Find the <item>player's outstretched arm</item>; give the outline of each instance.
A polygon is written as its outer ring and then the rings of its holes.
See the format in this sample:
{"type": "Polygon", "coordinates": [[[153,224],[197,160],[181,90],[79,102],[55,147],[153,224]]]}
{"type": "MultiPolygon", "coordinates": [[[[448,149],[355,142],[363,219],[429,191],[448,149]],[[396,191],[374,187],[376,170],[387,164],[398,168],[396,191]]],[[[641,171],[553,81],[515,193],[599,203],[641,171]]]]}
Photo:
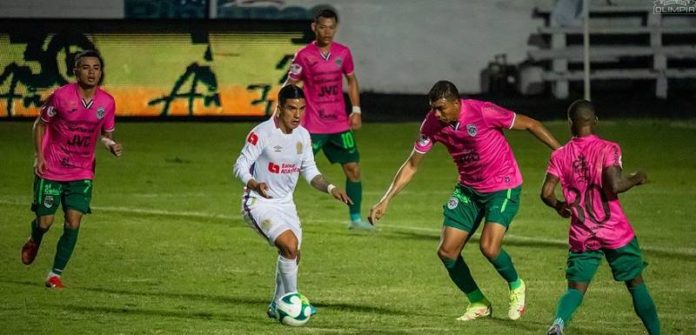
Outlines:
{"type": "Polygon", "coordinates": [[[522,130],[526,130],[528,131],[553,150],[559,149],[560,145],[558,141],[541,122],[527,116],[521,114],[517,114],[513,125],[511,129],[522,130]]]}
{"type": "Polygon", "coordinates": [[[351,102],[352,107],[352,111],[350,115],[350,126],[352,130],[357,130],[361,128],[362,124],[362,117],[360,105],[359,85],[355,73],[346,76],[348,87],[348,92],[349,98],[351,102]]]}
{"type": "Polygon", "coordinates": [[[566,218],[570,217],[571,213],[570,210],[565,201],[559,200],[556,198],[555,191],[556,187],[559,182],[558,178],[552,175],[547,173],[543,184],[540,196],[543,202],[548,206],[555,209],[558,214],[562,217],[566,218]]]}
{"type": "Polygon", "coordinates": [[[43,138],[45,134],[46,128],[46,124],[41,120],[41,116],[39,115],[36,120],[33,126],[33,137],[34,141],[35,159],[34,168],[36,175],[40,174],[44,172],[46,167],[42,149],[43,138]]]}
{"type": "Polygon", "coordinates": [[[422,161],[422,159],[425,154],[413,150],[407,160],[402,165],[397,172],[392,182],[381,200],[371,208],[368,218],[369,222],[373,224],[385,215],[390,201],[395,196],[409,183],[417,171],[422,161]]]}
{"type": "Polygon", "coordinates": [[[614,194],[617,194],[625,192],[637,185],[641,185],[647,182],[647,176],[645,172],[641,171],[637,171],[630,174],[627,178],[622,175],[622,169],[618,166],[611,166],[603,170],[604,189],[614,194]]]}
{"type": "Polygon", "coordinates": [[[319,174],[313,178],[309,183],[317,190],[331,194],[334,198],[346,204],[353,204],[352,199],[347,195],[345,191],[328,182],[323,175],[319,174]]]}
{"type": "Polygon", "coordinates": [[[101,141],[105,148],[111,152],[114,156],[119,157],[122,155],[122,148],[120,144],[113,140],[113,132],[102,132],[101,137],[101,141]]]}

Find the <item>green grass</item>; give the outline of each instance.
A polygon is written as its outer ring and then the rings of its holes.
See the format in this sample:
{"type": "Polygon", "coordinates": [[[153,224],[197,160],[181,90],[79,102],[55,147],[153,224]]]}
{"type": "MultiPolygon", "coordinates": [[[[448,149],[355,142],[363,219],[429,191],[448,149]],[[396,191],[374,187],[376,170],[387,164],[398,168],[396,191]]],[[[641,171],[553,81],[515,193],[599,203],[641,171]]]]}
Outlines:
{"type": "MultiPolygon", "coordinates": [[[[264,312],[273,288],[275,251],[241,221],[239,214],[240,183],[231,178],[231,167],[252,123],[119,123],[116,136],[124,145],[125,155],[116,160],[100,149],[93,201],[94,213],[85,218],[76,251],[64,275],[65,291],[45,290],[42,282],[51,263],[61,228],[59,223],[47,234],[36,262],[27,268],[19,260],[19,250],[29,231],[32,172],[31,123],[0,122],[0,280],[0,324],[3,333],[194,334],[542,334],[552,318],[557,299],[564,291],[567,224],[537,199],[549,151],[526,132],[508,133],[525,178],[521,208],[504,243],[528,286],[528,312],[518,323],[506,320],[507,286],[479,253],[475,239],[463,251],[479,284],[494,304],[494,318],[465,324],[454,321],[466,307],[466,298],[454,287],[435,254],[441,222],[441,208],[456,180],[455,167],[441,146],[436,147],[406,190],[395,199],[376,234],[350,233],[346,228],[347,210],[327,195],[312,190],[301,180],[295,195],[305,233],[299,283],[301,290],[320,310],[306,327],[291,329],[267,319],[264,312]]],[[[692,204],[696,194],[694,149],[696,126],[693,122],[641,121],[602,122],[600,135],[622,143],[625,169],[646,169],[651,182],[622,195],[624,208],[637,232],[649,266],[643,274],[659,310],[664,334],[696,334],[696,242],[692,204]]],[[[408,153],[419,126],[414,123],[396,124],[367,124],[356,136],[361,153],[365,194],[363,207],[366,211],[382,194],[408,153]]],[[[600,269],[567,334],[644,334],[624,285],[613,281],[605,263],[600,269]]],[[[318,164],[330,180],[342,185],[342,173],[321,157],[318,164]]],[[[565,123],[549,123],[549,128],[563,140],[568,138],[565,123]]]]}

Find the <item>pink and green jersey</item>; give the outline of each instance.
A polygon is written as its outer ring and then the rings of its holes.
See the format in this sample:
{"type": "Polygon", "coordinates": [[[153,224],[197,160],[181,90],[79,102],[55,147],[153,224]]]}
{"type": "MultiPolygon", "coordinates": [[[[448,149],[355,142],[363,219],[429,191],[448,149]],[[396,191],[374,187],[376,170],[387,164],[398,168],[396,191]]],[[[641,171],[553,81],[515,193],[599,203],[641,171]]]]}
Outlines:
{"type": "Polygon", "coordinates": [[[39,177],[54,181],[70,181],[94,178],[95,160],[95,144],[100,137],[102,131],[111,132],[115,130],[115,103],[113,97],[98,87],[91,101],[85,101],[80,97],[76,82],[58,88],[51,94],[42,108],[40,118],[47,125],[41,148],[46,162],[46,170],[39,177]]]}
{"type": "Polygon", "coordinates": [[[330,52],[324,56],[314,41],[298,51],[290,67],[289,76],[292,80],[302,81],[307,104],[305,114],[302,120],[302,125],[312,134],[331,134],[344,132],[350,129],[349,119],[346,113],[345,102],[343,94],[343,75],[351,75],[354,71],[353,59],[349,48],[341,44],[334,42],[330,44],[330,52]]]}
{"type": "Polygon", "coordinates": [[[504,135],[503,130],[512,128],[516,115],[515,113],[489,102],[467,99],[461,99],[459,119],[456,123],[448,124],[441,122],[435,115],[434,111],[430,111],[426,116],[421,126],[420,135],[414,146],[415,152],[426,153],[431,150],[434,142],[439,142],[446,146],[457,167],[459,175],[459,183],[482,193],[487,193],[514,188],[522,184],[522,177],[514,155],[504,135]]]}
{"type": "Polygon", "coordinates": [[[572,209],[571,224],[569,230],[569,238],[570,250],[574,252],[581,252],[589,250],[610,249],[616,249],[625,246],[634,238],[634,232],[623,211],[617,195],[603,190],[603,172],[605,168],[613,166],[621,168],[621,150],[618,144],[602,139],[595,135],[579,137],[574,137],[565,145],[552,153],[548,166],[547,173],[559,178],[565,199],[572,209]]]}

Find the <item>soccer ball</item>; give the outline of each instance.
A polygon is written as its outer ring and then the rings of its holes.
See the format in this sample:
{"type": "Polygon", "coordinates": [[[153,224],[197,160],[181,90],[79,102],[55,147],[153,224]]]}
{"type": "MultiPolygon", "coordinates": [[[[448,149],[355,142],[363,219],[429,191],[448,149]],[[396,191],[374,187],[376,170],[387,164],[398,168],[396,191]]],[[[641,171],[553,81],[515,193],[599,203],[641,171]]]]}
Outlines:
{"type": "Polygon", "coordinates": [[[306,297],[298,292],[293,292],[284,295],[277,301],[277,311],[278,319],[282,324],[290,326],[301,326],[307,323],[311,316],[311,309],[309,301],[306,297]]]}

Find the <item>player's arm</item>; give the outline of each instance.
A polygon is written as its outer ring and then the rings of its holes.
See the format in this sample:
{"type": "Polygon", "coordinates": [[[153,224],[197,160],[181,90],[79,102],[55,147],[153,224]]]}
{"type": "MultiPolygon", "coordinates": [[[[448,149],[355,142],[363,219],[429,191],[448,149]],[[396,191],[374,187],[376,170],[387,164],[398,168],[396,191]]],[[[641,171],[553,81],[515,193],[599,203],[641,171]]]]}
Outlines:
{"type": "Polygon", "coordinates": [[[632,173],[627,177],[622,176],[622,170],[620,166],[608,166],[603,171],[603,183],[605,191],[608,191],[614,194],[625,192],[637,185],[641,185],[648,181],[646,173],[642,171],[637,171],[632,173]]]}
{"type": "Polygon", "coordinates": [[[356,130],[360,129],[362,124],[362,118],[360,104],[359,84],[355,73],[348,74],[346,77],[348,88],[348,95],[351,102],[352,107],[352,111],[350,115],[350,123],[351,129],[356,130]]]}
{"type": "Polygon", "coordinates": [[[120,144],[116,142],[113,138],[113,132],[102,131],[101,133],[101,137],[100,139],[105,148],[115,156],[119,158],[122,154],[122,148],[120,144]]]}
{"type": "Polygon", "coordinates": [[[540,196],[542,201],[548,206],[555,209],[558,214],[564,218],[568,218],[571,214],[566,202],[556,198],[555,191],[556,187],[559,182],[559,178],[549,173],[547,173],[544,181],[542,187],[540,196]]]}
{"type": "Polygon", "coordinates": [[[268,192],[269,188],[266,183],[255,180],[251,172],[251,168],[257,159],[261,154],[263,150],[264,140],[262,136],[260,136],[253,131],[257,129],[256,128],[249,133],[245,144],[233,167],[233,174],[238,179],[249,189],[254,191],[258,194],[265,198],[271,198],[268,192]]]}
{"type": "Polygon", "coordinates": [[[32,128],[34,144],[35,158],[35,164],[34,168],[36,174],[42,174],[45,170],[45,159],[43,155],[42,145],[46,130],[46,124],[41,118],[40,114],[35,121],[32,128]]]}
{"type": "Polygon", "coordinates": [[[329,182],[323,175],[319,174],[312,178],[310,182],[311,186],[320,191],[328,193],[332,195],[336,199],[346,204],[353,204],[352,200],[345,191],[337,187],[329,182]]]}
{"type": "Polygon", "coordinates": [[[284,87],[288,85],[295,85],[297,86],[301,81],[302,80],[294,79],[288,76],[287,81],[286,79],[285,83],[281,86],[284,87]]]}
{"type": "Polygon", "coordinates": [[[397,195],[411,180],[417,171],[425,154],[413,150],[407,160],[402,165],[397,172],[392,182],[381,200],[371,208],[368,218],[371,223],[375,222],[385,215],[388,206],[393,197],[397,195]]]}
{"type": "Polygon", "coordinates": [[[517,113],[511,129],[520,130],[526,130],[533,134],[537,138],[553,150],[560,148],[560,144],[557,140],[542,123],[534,119],[524,115],[517,113]]]}

